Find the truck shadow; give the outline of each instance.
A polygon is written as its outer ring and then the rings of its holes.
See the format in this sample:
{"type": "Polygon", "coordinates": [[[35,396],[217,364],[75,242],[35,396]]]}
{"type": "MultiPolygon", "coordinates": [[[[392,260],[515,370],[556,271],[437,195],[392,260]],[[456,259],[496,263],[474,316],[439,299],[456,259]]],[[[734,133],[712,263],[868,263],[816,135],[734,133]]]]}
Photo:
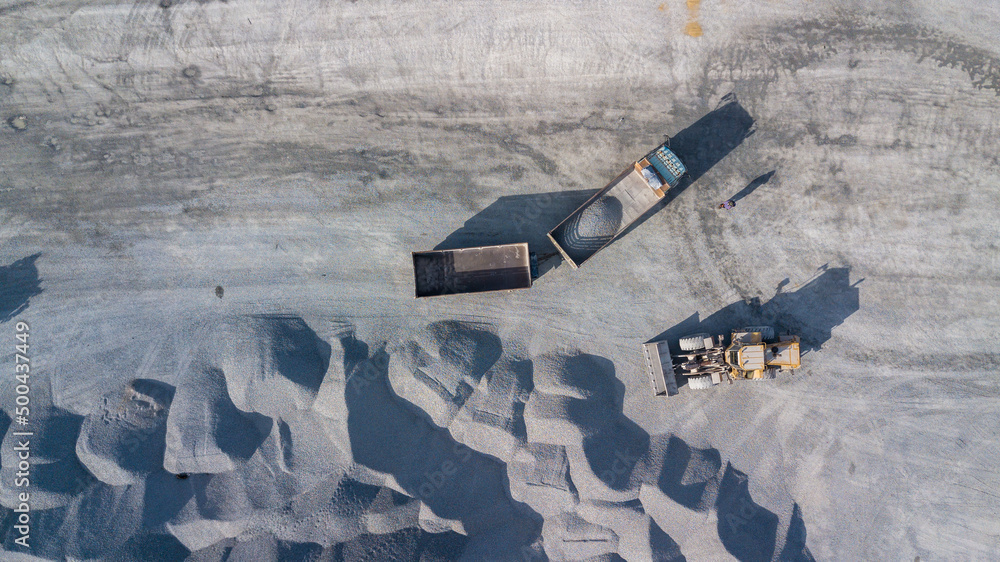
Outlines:
{"type": "MultiPolygon", "coordinates": [[[[859,285],[863,279],[851,284],[849,277],[850,269],[846,267],[829,268],[826,264],[817,270],[817,275],[791,293],[783,291],[789,282],[787,278],[779,284],[773,297],[762,305],[758,297],[735,302],[703,319],[696,313],[649,341],[668,341],[672,354],[679,354],[678,341],[683,336],[702,332],[712,335],[728,335],[734,329],[751,325],[771,325],[781,334],[787,333],[801,336],[801,352],[817,351],[832,337],[832,330],[859,309],[859,285]]],[[[677,380],[680,386],[684,381],[677,380]]]]}
{"type": "Polygon", "coordinates": [[[30,298],[42,293],[37,267],[35,263],[41,254],[37,253],[16,261],[7,266],[0,267],[0,323],[7,322],[25,310],[29,303],[30,298]]]}
{"type": "MultiPolygon", "coordinates": [[[[670,191],[676,196],[717,164],[745,140],[754,134],[754,120],[742,106],[734,94],[730,93],[722,98],[716,108],[685,129],[669,139],[669,147],[680,159],[688,170],[687,181],[683,181],[670,191]]],[[[669,193],[666,199],[670,199],[669,193]]]]}
{"type": "Polygon", "coordinates": [[[433,249],[445,250],[481,246],[527,242],[531,251],[537,254],[539,262],[539,277],[559,264],[562,258],[547,237],[547,233],[575,210],[598,190],[594,189],[531,194],[503,196],[467,221],[433,249]]]}
{"type": "MultiPolygon", "coordinates": [[[[546,235],[599,189],[587,190],[504,196],[473,217],[433,249],[438,250],[526,242],[539,259],[539,277],[563,261],[546,235]]],[[[615,238],[626,236],[676,197],[753,134],[754,120],[740,104],[733,93],[722,98],[718,107],[670,139],[669,147],[687,167],[688,172],[675,187],[667,191],[663,199],[615,238]]],[[[575,240],[589,257],[588,251],[605,246],[609,238],[599,237],[575,240]]]]}
{"type": "Polygon", "coordinates": [[[730,93],[722,98],[716,108],[669,139],[668,147],[673,151],[685,166],[688,172],[675,187],[667,191],[663,199],[620,234],[617,238],[626,236],[668,204],[747,139],[755,133],[754,120],[742,106],[734,94],[730,93]]]}

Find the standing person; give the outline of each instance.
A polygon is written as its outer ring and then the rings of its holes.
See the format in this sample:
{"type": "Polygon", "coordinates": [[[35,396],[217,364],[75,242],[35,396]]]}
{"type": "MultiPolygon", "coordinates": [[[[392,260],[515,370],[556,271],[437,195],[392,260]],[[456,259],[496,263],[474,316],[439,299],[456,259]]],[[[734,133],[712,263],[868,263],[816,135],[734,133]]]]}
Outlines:
{"type": "Polygon", "coordinates": [[[727,200],[719,204],[718,208],[725,209],[729,210],[735,207],[735,202],[731,200],[727,200]]]}

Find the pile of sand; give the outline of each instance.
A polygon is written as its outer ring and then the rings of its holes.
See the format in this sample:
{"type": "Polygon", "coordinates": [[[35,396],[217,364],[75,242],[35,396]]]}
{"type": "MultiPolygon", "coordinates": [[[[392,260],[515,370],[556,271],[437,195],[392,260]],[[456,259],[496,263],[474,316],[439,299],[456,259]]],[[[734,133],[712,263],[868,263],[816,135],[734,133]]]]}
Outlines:
{"type": "Polygon", "coordinates": [[[331,353],[331,346],[319,338],[314,331],[299,318],[282,316],[251,316],[235,318],[225,323],[215,332],[210,349],[220,370],[224,373],[230,396],[238,408],[274,417],[311,407],[327,369],[331,353]]]}
{"type": "MultiPolygon", "coordinates": [[[[219,560],[240,552],[271,558],[322,557],[350,551],[391,558],[570,559],[617,555],[630,559],[676,559],[680,549],[650,514],[742,509],[750,500],[744,475],[723,464],[714,449],[697,449],[672,436],[649,436],[622,414],[623,388],[609,359],[564,351],[525,356],[521,345],[507,346],[487,324],[434,322],[405,341],[372,347],[348,334],[329,344],[299,317],[240,315],[199,332],[198,345],[180,361],[174,385],[151,378],[135,379],[104,393],[87,416],[51,415],[39,429],[38,469],[40,505],[66,509],[39,523],[35,554],[51,558],[176,559],[195,552],[194,560],[219,560]],[[65,483],[55,476],[71,474],[74,463],[81,474],[65,483]],[[76,536],[83,527],[104,531],[76,536]]],[[[779,533],[773,513],[757,507],[765,530],[750,537],[720,531],[718,551],[738,552],[747,540],[765,551],[779,533]]],[[[2,461],[5,477],[13,465],[9,430],[2,461]]],[[[3,506],[14,507],[11,489],[2,489],[3,506]]]]}
{"type": "Polygon", "coordinates": [[[105,483],[115,486],[121,486],[141,483],[146,476],[163,468],[167,418],[174,395],[174,387],[156,380],[136,379],[108,393],[102,398],[93,412],[84,419],[76,445],[76,453],[80,460],[92,474],[105,483]]]}
{"type": "Polygon", "coordinates": [[[610,239],[615,235],[621,225],[623,210],[621,202],[616,198],[607,195],[598,199],[582,211],[575,220],[573,226],[573,236],[582,239],[610,239]]]}
{"type": "Polygon", "coordinates": [[[440,322],[427,327],[413,339],[394,349],[389,371],[389,378],[394,391],[420,408],[440,427],[447,427],[465,404],[486,373],[499,358],[502,347],[498,338],[489,332],[468,327],[458,322],[440,322]]]}

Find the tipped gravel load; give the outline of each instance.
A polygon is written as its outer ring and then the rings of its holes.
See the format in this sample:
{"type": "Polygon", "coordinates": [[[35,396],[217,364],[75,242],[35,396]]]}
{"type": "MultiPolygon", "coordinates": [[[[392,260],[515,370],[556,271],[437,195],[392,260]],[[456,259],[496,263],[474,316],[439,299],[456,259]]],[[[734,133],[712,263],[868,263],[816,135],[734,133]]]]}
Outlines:
{"type": "Polygon", "coordinates": [[[592,205],[584,209],[575,224],[576,235],[582,239],[606,239],[615,235],[621,223],[622,213],[622,204],[616,197],[604,196],[599,199],[592,205]]]}
{"type": "Polygon", "coordinates": [[[663,186],[674,186],[686,170],[677,157],[665,146],[661,146],[627,168],[600,191],[549,232],[549,238],[571,266],[575,269],[595,254],[631,225],[636,223],[664,197],[663,186]],[[669,160],[671,168],[658,172],[665,159],[669,160]],[[664,182],[661,172],[670,181],[664,182]]]}
{"type": "Polygon", "coordinates": [[[603,196],[582,210],[566,224],[565,233],[562,239],[564,249],[575,259],[591,255],[601,248],[615,236],[621,225],[623,215],[621,202],[613,196],[603,196]]]}

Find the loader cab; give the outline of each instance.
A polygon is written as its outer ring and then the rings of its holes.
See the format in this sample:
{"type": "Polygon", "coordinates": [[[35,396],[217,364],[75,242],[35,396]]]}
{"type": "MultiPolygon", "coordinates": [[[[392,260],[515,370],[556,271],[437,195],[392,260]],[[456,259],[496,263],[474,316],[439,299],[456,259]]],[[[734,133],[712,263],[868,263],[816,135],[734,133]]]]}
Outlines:
{"type": "Polygon", "coordinates": [[[735,366],[739,365],[739,349],[730,348],[730,349],[727,353],[726,362],[731,366],[735,366]]]}
{"type": "Polygon", "coordinates": [[[747,337],[743,338],[737,337],[727,349],[724,357],[727,364],[733,371],[734,375],[746,378],[762,378],[764,370],[768,368],[795,369],[800,367],[800,355],[799,338],[795,336],[781,336],[778,342],[769,343],[751,340],[760,338],[747,337]]]}
{"type": "Polygon", "coordinates": [[[726,357],[726,361],[729,366],[735,370],[748,372],[762,370],[765,366],[765,346],[762,344],[745,344],[741,342],[734,342],[727,351],[726,357]]]}

